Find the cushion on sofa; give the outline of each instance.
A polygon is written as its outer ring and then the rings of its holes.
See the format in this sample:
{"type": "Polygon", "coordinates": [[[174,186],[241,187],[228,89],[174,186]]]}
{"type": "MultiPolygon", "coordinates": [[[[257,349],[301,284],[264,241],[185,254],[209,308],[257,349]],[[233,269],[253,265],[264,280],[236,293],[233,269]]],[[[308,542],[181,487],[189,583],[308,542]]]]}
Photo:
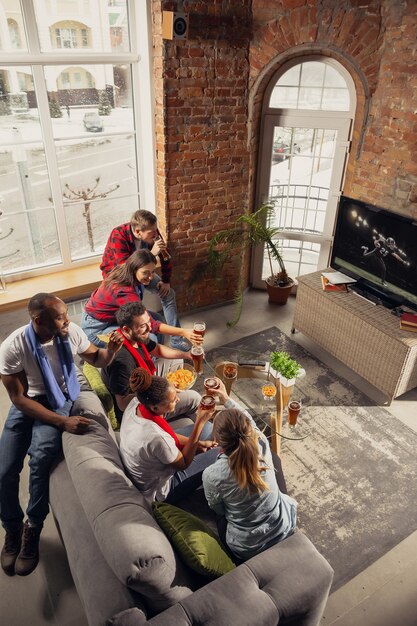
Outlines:
{"type": "Polygon", "coordinates": [[[98,424],[92,424],[86,433],[82,436],[63,433],[63,448],[68,468],[76,491],[105,559],[121,582],[141,594],[146,602],[148,610],[152,614],[168,607],[191,593],[195,586],[190,573],[184,566],[151,514],[150,508],[140,493],[125,474],[116,444],[108,433],[98,424]]]}
{"type": "Polygon", "coordinates": [[[113,430],[118,430],[119,426],[116,418],[113,400],[111,394],[102,380],[100,372],[97,368],[88,363],[84,363],[83,368],[83,373],[91,388],[99,397],[106,411],[113,430]]]}
{"type": "Polygon", "coordinates": [[[198,573],[212,578],[221,576],[235,568],[236,566],[227,554],[218,539],[209,527],[197,517],[172,505],[162,502],[153,502],[153,512],[159,524],[173,544],[180,556],[189,567],[198,573]]]}

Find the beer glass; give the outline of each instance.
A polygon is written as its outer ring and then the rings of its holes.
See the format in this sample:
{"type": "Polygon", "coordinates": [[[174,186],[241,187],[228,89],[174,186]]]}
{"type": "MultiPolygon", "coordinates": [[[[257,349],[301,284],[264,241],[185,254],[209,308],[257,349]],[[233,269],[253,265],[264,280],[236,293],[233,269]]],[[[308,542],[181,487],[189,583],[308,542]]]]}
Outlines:
{"type": "Polygon", "coordinates": [[[236,378],[237,376],[237,364],[232,362],[225,362],[224,365],[223,370],[223,374],[224,378],[229,379],[231,380],[236,378]]]}
{"type": "Polygon", "coordinates": [[[205,333],[206,329],[206,325],[205,322],[202,322],[198,321],[200,322],[195,322],[193,326],[194,333],[195,333],[204,338],[205,333]]]}
{"type": "MultiPolygon", "coordinates": [[[[159,256],[162,257],[163,260],[167,261],[171,259],[171,256],[166,247],[159,252],[159,256]]],[[[164,245],[165,243],[165,242],[161,234],[158,229],[157,234],[156,241],[161,241],[164,245]]]]}
{"type": "Polygon", "coordinates": [[[220,384],[217,378],[213,377],[209,377],[204,380],[204,387],[205,389],[207,394],[210,394],[210,390],[219,388],[220,384]]]}
{"type": "Polygon", "coordinates": [[[214,409],[215,407],[216,402],[214,397],[210,395],[204,395],[201,397],[200,404],[200,408],[207,409],[214,409]]]}
{"type": "Polygon", "coordinates": [[[198,375],[201,375],[203,371],[203,364],[204,352],[202,347],[197,345],[193,345],[191,349],[191,356],[193,361],[193,365],[198,375]]]}
{"type": "Polygon", "coordinates": [[[298,416],[301,410],[302,405],[301,400],[294,399],[289,401],[288,408],[288,423],[291,430],[294,431],[296,427],[297,423],[298,416]]]}

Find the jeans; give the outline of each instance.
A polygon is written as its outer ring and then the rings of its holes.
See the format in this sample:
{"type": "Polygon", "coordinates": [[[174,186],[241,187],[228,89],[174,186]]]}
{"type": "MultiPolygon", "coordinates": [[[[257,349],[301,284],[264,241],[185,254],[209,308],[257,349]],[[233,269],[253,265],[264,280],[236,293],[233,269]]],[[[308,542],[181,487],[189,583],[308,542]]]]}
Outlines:
{"type": "MultiPolygon", "coordinates": [[[[171,287],[166,297],[160,297],[164,315],[167,324],[174,327],[181,327],[178,317],[175,292],[171,287]]],[[[149,284],[145,288],[151,292],[159,296],[159,292],[157,286],[161,279],[157,274],[154,274],[153,278],[149,284]]]]}
{"type": "MultiPolygon", "coordinates": [[[[26,512],[28,518],[34,525],[41,526],[49,511],[49,474],[51,466],[61,448],[61,430],[55,427],[25,415],[12,404],[0,440],[0,517],[3,527],[12,531],[18,529],[25,515],[19,503],[19,487],[20,475],[26,454],[30,455],[29,468],[29,501],[26,512]]],[[[69,416],[73,402],[67,399],[62,409],[53,410],[60,415],[69,416]]],[[[49,408],[46,396],[39,396],[32,398],[47,408],[49,408]]]]}
{"type": "MultiPolygon", "coordinates": [[[[215,462],[220,452],[218,448],[212,448],[203,453],[196,454],[190,465],[184,470],[180,470],[175,473],[172,478],[170,490],[165,500],[168,503],[175,503],[182,499],[187,497],[202,484],[202,473],[206,468],[215,462]]],[[[206,440],[211,439],[212,423],[206,423],[200,436],[200,440],[206,440]]],[[[189,436],[193,428],[191,425],[176,431],[179,434],[189,436]]]]}
{"type": "Polygon", "coordinates": [[[89,315],[84,311],[82,315],[81,321],[80,325],[82,329],[86,334],[89,340],[95,345],[100,348],[106,348],[107,344],[103,341],[98,338],[97,335],[102,334],[107,334],[118,328],[117,322],[116,321],[112,324],[108,322],[100,321],[89,315]]]}

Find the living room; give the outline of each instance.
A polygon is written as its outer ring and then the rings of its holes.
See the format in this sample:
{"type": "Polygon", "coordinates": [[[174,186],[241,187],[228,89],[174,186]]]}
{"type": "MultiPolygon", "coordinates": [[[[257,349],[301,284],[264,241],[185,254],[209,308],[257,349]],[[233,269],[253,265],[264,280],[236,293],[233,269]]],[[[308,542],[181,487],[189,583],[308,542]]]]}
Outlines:
{"type": "MultiPolygon", "coordinates": [[[[97,2],[102,16],[112,16],[111,48],[95,49],[98,37],[83,33],[82,22],[95,34],[91,3],[36,3],[1,2],[12,48],[1,51],[4,112],[0,117],[4,163],[1,206],[2,272],[7,291],[0,295],[1,340],[27,320],[26,302],[37,291],[53,291],[69,302],[71,318],[78,323],[82,304],[101,279],[99,268],[102,250],[112,228],[127,220],[138,207],[155,211],[174,260],[174,285],[183,326],[203,317],[207,325],[207,351],[275,327],[370,400],[360,410],[383,410],[411,432],[416,432],[416,388],[387,403],[387,396],[300,331],[291,336],[296,300],[294,292],[285,307],[270,305],[263,290],[268,268],[263,249],[251,253],[237,244],[223,270],[222,279],[195,280],[196,269],[207,263],[207,251],[212,237],[273,197],[287,269],[293,278],[328,267],[340,193],[413,220],[417,214],[416,122],[414,109],[416,33],[414,4],[405,1],[351,2],[342,7],[330,2],[249,0],[237,2],[149,2],[136,6],[122,2],[97,2]],[[164,11],[186,15],[187,35],[172,39],[163,36],[164,11]],[[245,290],[241,320],[232,328],[225,325],[234,315],[233,295],[241,278],[245,290]],[[103,130],[89,131],[83,121],[86,111],[99,111],[103,130]],[[132,40],[124,48],[128,18],[132,40]],[[48,103],[48,98],[58,102],[61,116],[48,103]],[[110,63],[118,68],[111,78],[107,72],[110,63]],[[53,33],[54,49],[44,47],[53,33]],[[329,105],[319,109],[327,94],[329,105]],[[26,93],[18,101],[10,95],[26,93]]],[[[416,535],[413,527],[394,547],[382,545],[379,556],[331,594],[323,619],[325,624],[415,624],[414,576],[416,535]]],[[[86,623],[51,514],[42,537],[44,561],[29,579],[2,578],[0,608],[5,624],[86,623]]],[[[284,473],[290,486],[293,463],[283,446],[284,473]]],[[[1,391],[2,421],[6,417],[10,404],[2,385],[1,391]]],[[[294,443],[290,455],[298,454],[294,443]]]]}

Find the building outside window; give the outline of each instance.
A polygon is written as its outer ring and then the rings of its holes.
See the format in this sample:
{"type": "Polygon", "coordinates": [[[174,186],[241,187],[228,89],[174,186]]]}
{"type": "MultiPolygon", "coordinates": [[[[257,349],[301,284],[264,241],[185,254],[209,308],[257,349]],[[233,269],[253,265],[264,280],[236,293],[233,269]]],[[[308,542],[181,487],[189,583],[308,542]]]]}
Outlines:
{"type": "Polygon", "coordinates": [[[129,220],[132,213],[140,207],[142,197],[150,211],[155,205],[153,164],[152,117],[149,86],[141,82],[141,76],[151,76],[143,70],[143,63],[149,63],[145,46],[144,52],[137,46],[147,42],[147,4],[120,1],[110,9],[108,0],[85,0],[81,16],[76,13],[80,3],[74,3],[74,16],[68,14],[69,3],[39,3],[34,0],[0,0],[0,32],[8,34],[10,39],[2,37],[0,48],[0,239],[0,270],[11,280],[34,273],[44,273],[97,261],[113,227],[129,220]],[[112,27],[116,14],[126,47],[112,47],[112,27]],[[19,56],[11,56],[17,41],[21,42],[19,56]],[[142,179],[149,182],[140,196],[142,179]],[[17,28],[12,31],[9,24],[12,16],[17,28]],[[83,52],[89,42],[95,42],[95,47],[83,52]]]}
{"type": "Polygon", "coordinates": [[[77,34],[75,29],[65,28],[55,28],[56,40],[56,44],[58,48],[77,48],[77,34]]]}

